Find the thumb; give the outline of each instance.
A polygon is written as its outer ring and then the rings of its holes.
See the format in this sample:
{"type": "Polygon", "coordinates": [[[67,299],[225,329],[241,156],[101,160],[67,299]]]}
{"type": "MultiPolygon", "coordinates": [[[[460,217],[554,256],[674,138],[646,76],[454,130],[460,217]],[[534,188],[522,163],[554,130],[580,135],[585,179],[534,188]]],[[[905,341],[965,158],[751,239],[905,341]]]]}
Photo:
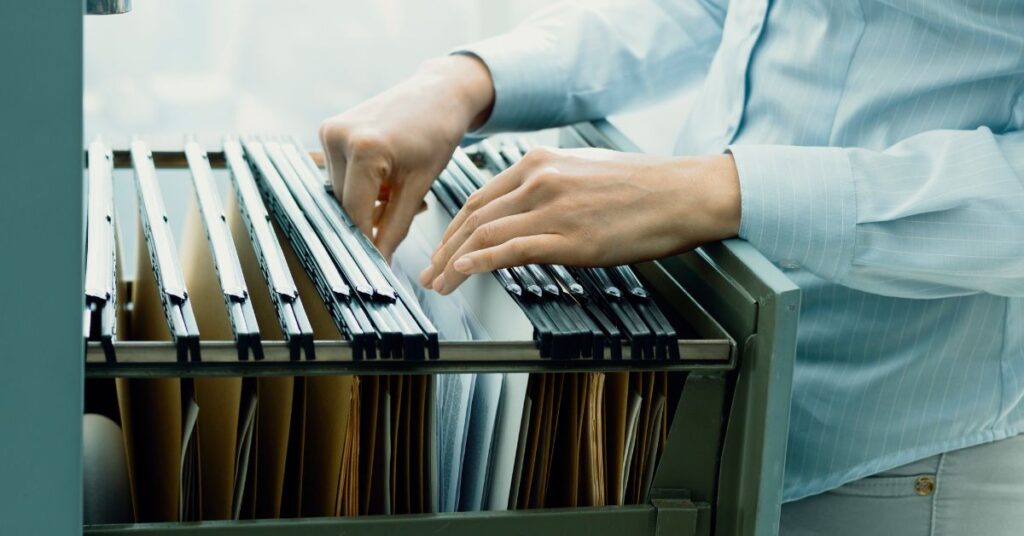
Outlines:
{"type": "Polygon", "coordinates": [[[383,212],[377,225],[376,245],[383,255],[389,259],[395,250],[408,233],[413,219],[421,210],[426,192],[415,189],[415,185],[424,181],[404,180],[400,185],[392,190],[390,199],[384,206],[383,212]]]}
{"type": "Polygon", "coordinates": [[[387,174],[387,165],[382,165],[379,158],[367,158],[357,152],[347,160],[341,198],[342,206],[353,221],[365,235],[372,238],[373,219],[373,212],[381,186],[387,174]]]}

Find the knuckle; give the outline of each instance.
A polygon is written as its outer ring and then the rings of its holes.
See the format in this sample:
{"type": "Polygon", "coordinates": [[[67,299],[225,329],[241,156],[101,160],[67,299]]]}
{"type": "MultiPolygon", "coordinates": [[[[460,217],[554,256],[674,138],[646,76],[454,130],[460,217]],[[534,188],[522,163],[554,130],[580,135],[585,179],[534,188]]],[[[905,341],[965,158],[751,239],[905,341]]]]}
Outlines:
{"type": "Polygon", "coordinates": [[[496,244],[498,237],[498,227],[493,223],[477,226],[473,232],[474,240],[479,247],[489,247],[496,244]]]}
{"type": "Polygon", "coordinates": [[[529,165],[541,165],[550,161],[554,157],[555,153],[552,149],[543,146],[539,146],[529,150],[523,157],[523,161],[529,165]]]}
{"type": "Polygon", "coordinates": [[[365,129],[360,130],[349,134],[347,138],[347,145],[351,154],[357,154],[370,155],[380,152],[387,144],[385,137],[382,133],[373,130],[365,129]]]}
{"type": "Polygon", "coordinates": [[[331,136],[332,120],[328,119],[321,122],[318,128],[318,135],[321,143],[326,145],[331,136]]]}
{"type": "Polygon", "coordinates": [[[553,193],[559,186],[561,181],[559,174],[554,168],[543,168],[530,175],[524,184],[528,193],[553,193]]]}
{"type": "Polygon", "coordinates": [[[476,230],[480,227],[481,222],[479,213],[473,212],[468,214],[463,224],[468,231],[472,232],[476,230]]]}
{"type": "Polygon", "coordinates": [[[336,117],[332,117],[321,122],[318,131],[320,139],[323,145],[336,144],[344,140],[347,136],[349,130],[349,126],[345,122],[340,120],[336,117]]]}
{"type": "Polygon", "coordinates": [[[517,264],[531,264],[535,262],[536,257],[536,253],[526,240],[520,238],[510,240],[509,245],[510,252],[513,257],[513,261],[517,264]]]}
{"type": "Polygon", "coordinates": [[[481,207],[481,196],[478,191],[473,193],[469,196],[464,204],[463,210],[474,211],[481,207]]]}
{"type": "Polygon", "coordinates": [[[488,250],[484,250],[486,251],[481,251],[476,254],[476,259],[479,266],[487,270],[493,269],[497,264],[497,259],[493,252],[488,250]]]}

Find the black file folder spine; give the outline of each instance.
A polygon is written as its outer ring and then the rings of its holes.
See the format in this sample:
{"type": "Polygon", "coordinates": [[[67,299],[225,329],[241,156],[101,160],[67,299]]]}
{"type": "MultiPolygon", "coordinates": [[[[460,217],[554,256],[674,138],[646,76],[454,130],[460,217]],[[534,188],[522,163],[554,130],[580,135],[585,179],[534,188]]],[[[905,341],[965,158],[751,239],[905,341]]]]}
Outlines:
{"type": "MultiPolygon", "coordinates": [[[[679,357],[677,334],[651,297],[631,267],[623,265],[610,268],[582,268],[576,270],[586,282],[581,284],[567,267],[556,265],[542,266],[513,267],[512,272],[528,290],[543,289],[545,294],[557,298],[559,288],[563,294],[572,294],[573,300],[566,301],[565,312],[575,324],[575,336],[585,342],[598,332],[604,333],[610,346],[613,360],[621,356],[620,341],[625,334],[631,343],[631,355],[634,359],[653,358],[663,359],[679,357]],[[582,314],[567,304],[575,302],[590,314],[582,314]]],[[[498,149],[489,139],[478,143],[477,148],[489,168],[498,174],[517,162],[534,146],[528,139],[520,137],[500,144],[498,149]]],[[[477,185],[482,185],[483,181],[472,160],[459,149],[439,181],[443,186],[466,189],[458,183],[463,174],[477,185]]],[[[566,328],[564,319],[560,320],[549,313],[549,319],[554,327],[566,328]]],[[[597,358],[602,355],[603,349],[596,342],[591,350],[597,358]]]]}
{"type": "Polygon", "coordinates": [[[111,150],[102,142],[98,140],[91,143],[88,149],[88,189],[85,288],[85,315],[84,338],[101,342],[107,362],[116,362],[113,342],[116,336],[117,285],[117,252],[114,226],[113,189],[112,178],[113,158],[111,150]]]}
{"type": "Polygon", "coordinates": [[[419,302],[396,278],[384,258],[372,243],[358,228],[326,189],[318,168],[312,161],[308,153],[297,140],[293,140],[283,147],[311,196],[316,200],[324,215],[339,234],[375,288],[376,293],[395,302],[393,309],[394,317],[402,329],[405,348],[403,352],[407,359],[417,359],[422,356],[421,341],[425,341],[428,358],[439,359],[438,331],[419,306],[419,302]]]}
{"type": "Polygon", "coordinates": [[[267,155],[261,141],[247,138],[244,142],[244,151],[257,185],[269,210],[288,239],[300,262],[313,281],[338,330],[352,342],[353,359],[359,360],[365,357],[373,358],[376,346],[377,334],[361,309],[351,307],[351,293],[349,285],[345,282],[329,254],[291,195],[282,178],[267,155]]]}
{"type": "Polygon", "coordinates": [[[245,161],[241,145],[236,139],[226,139],[223,144],[225,158],[239,202],[240,211],[251,241],[258,263],[269,288],[272,303],[292,360],[299,360],[304,353],[307,360],[315,360],[312,329],[278,241],[270,222],[270,217],[248,165],[245,161]]]}
{"type": "Polygon", "coordinates": [[[329,228],[335,233],[354,262],[359,272],[354,277],[362,277],[372,288],[372,298],[392,302],[396,299],[395,289],[373,264],[357,236],[362,233],[352,222],[324,187],[320,175],[308,155],[295,140],[282,144],[283,153],[297,174],[299,179],[297,186],[303,189],[316,205],[329,228]]]}
{"type": "Polygon", "coordinates": [[[235,339],[239,360],[248,360],[250,353],[254,360],[263,360],[263,352],[257,322],[242,270],[214,180],[207,154],[197,142],[186,143],[185,152],[192,178],[198,206],[211,251],[211,256],[221,287],[227,314],[235,339]]]}
{"type": "MultiPolygon", "coordinates": [[[[364,274],[371,273],[375,280],[379,280],[380,269],[371,263],[360,267],[351,252],[343,243],[339,233],[352,233],[351,229],[323,209],[306,186],[302,174],[306,165],[300,158],[288,157],[286,149],[291,143],[282,146],[278,141],[264,140],[264,147],[296,201],[305,213],[317,235],[322,239],[330,254],[351,284],[359,280],[367,289],[353,297],[353,306],[362,308],[381,337],[381,358],[393,358],[422,359],[426,338],[416,325],[403,321],[399,311],[404,305],[397,303],[393,287],[385,280],[382,285],[387,291],[373,290],[364,274]]],[[[365,247],[360,249],[365,255],[365,247]]]]}
{"type": "Polygon", "coordinates": [[[349,250],[345,247],[335,229],[331,227],[320,209],[297,176],[298,171],[293,168],[292,163],[286,156],[281,146],[275,141],[263,140],[263,147],[297,205],[305,215],[312,229],[321,240],[326,250],[334,261],[344,277],[357,294],[367,299],[372,299],[375,293],[393,300],[393,292],[388,288],[386,296],[372,287],[364,273],[349,250]]]}
{"type": "Polygon", "coordinates": [[[157,282],[161,301],[170,332],[177,347],[177,356],[179,361],[191,360],[197,363],[200,359],[199,334],[191,304],[183,278],[164,204],[157,182],[152,154],[144,142],[137,140],[131,144],[131,155],[135,176],[142,226],[157,282]]]}

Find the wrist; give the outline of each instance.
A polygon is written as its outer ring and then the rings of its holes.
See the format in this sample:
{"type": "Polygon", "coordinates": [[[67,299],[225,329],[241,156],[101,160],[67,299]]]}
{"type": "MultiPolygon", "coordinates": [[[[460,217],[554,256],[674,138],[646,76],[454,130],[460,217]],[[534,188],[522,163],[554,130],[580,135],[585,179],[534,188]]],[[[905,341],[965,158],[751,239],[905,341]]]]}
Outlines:
{"type": "Polygon", "coordinates": [[[737,236],[739,231],[741,215],[740,187],[738,173],[734,158],[731,154],[710,155],[703,158],[707,167],[705,175],[707,181],[708,201],[707,205],[712,225],[712,233],[720,240],[737,236]]]}
{"type": "Polygon", "coordinates": [[[678,212],[672,218],[679,226],[675,231],[681,237],[685,237],[684,249],[689,249],[699,244],[732,238],[738,235],[741,214],[740,191],[738,173],[732,155],[723,154],[697,157],[677,157],[669,159],[667,163],[670,167],[669,174],[678,185],[684,185],[678,189],[681,196],[673,205],[678,212]]]}
{"type": "Polygon", "coordinates": [[[494,88],[489,69],[479,58],[468,54],[455,54],[431,59],[423,63],[416,76],[451,99],[455,105],[459,121],[465,125],[465,130],[472,130],[482,125],[490,114],[494,101],[494,88]]]}

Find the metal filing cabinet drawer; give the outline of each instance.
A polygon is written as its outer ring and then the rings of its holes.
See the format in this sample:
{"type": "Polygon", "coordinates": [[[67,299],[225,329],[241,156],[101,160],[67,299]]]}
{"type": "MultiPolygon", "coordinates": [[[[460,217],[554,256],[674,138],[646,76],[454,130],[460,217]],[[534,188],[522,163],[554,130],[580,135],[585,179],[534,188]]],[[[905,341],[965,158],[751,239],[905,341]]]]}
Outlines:
{"type": "MultiPolygon", "coordinates": [[[[642,276],[664,296],[674,296],[673,305],[707,338],[725,343],[727,359],[680,361],[677,370],[686,370],[686,384],[653,485],[650,503],[635,506],[369,517],[124,525],[84,527],[89,534],[337,534],[341,533],[406,534],[441,531],[447,534],[666,534],[771,535],[777,530],[799,297],[799,291],[780,271],[744,241],[730,240],[639,267],[642,276]]],[[[0,273],[6,284],[18,284],[5,294],[25,309],[4,314],[3,339],[5,374],[0,420],[18,432],[4,439],[5,464],[0,479],[3,533],[69,533],[68,527],[81,527],[81,386],[86,374],[99,376],[121,373],[104,365],[100,348],[89,348],[84,359],[81,353],[82,239],[81,64],[81,3],[21,2],[0,21],[0,49],[4,50],[4,98],[0,103],[5,119],[2,141],[5,176],[0,182],[0,198],[5,198],[3,250],[8,257],[0,273]],[[44,338],[36,331],[45,322],[52,336],[44,338]],[[45,41],[46,47],[24,46],[45,41]]],[[[441,361],[398,368],[400,372],[431,373],[470,370],[555,370],[552,364],[525,359],[525,345],[495,343],[471,350],[488,350],[495,360],[441,361]]],[[[560,132],[562,145],[636,149],[605,121],[567,127],[560,132]]],[[[217,365],[217,343],[208,343],[210,360],[201,371],[183,367],[125,367],[121,372],[177,376],[239,373],[226,357],[217,365]]],[[[341,360],[316,364],[326,373],[387,373],[341,360]]],[[[573,364],[574,370],[644,369],[647,362],[573,364]]],[[[265,373],[294,371],[288,362],[269,360],[265,373]]],[[[133,347],[125,342],[119,355],[130,358],[133,347]]],[[[452,357],[459,356],[458,342],[446,348],[452,357]]],[[[696,352],[702,343],[687,344],[686,352],[696,352]]]]}
{"type": "MultiPolygon", "coordinates": [[[[690,327],[679,343],[680,361],[622,360],[591,360],[555,361],[538,359],[532,341],[441,342],[441,361],[353,361],[346,342],[317,341],[317,362],[291,362],[283,343],[265,342],[263,362],[239,362],[232,342],[203,341],[201,364],[159,358],[173,351],[170,342],[118,342],[118,363],[108,363],[99,344],[90,343],[86,358],[87,377],[180,377],[210,375],[253,376],[266,375],[367,374],[522,371],[537,372],[635,370],[676,370],[684,384],[647,504],[621,506],[440,514],[170,523],[85,527],[87,534],[178,534],[197,532],[220,534],[334,534],[339,532],[395,534],[416,534],[443,528],[446,534],[502,534],[543,533],[743,535],[773,535],[778,521],[790,384],[799,296],[794,286],[762,256],[741,240],[731,240],[682,255],[633,267],[657,296],[667,315],[690,327]]],[[[636,149],[606,121],[574,125],[560,130],[562,146],[592,146],[631,150],[636,149]]],[[[496,294],[483,293],[470,302],[489,302],[500,297],[500,287],[494,284],[496,294]]],[[[446,221],[439,221],[431,232],[441,232],[446,221]]]]}

